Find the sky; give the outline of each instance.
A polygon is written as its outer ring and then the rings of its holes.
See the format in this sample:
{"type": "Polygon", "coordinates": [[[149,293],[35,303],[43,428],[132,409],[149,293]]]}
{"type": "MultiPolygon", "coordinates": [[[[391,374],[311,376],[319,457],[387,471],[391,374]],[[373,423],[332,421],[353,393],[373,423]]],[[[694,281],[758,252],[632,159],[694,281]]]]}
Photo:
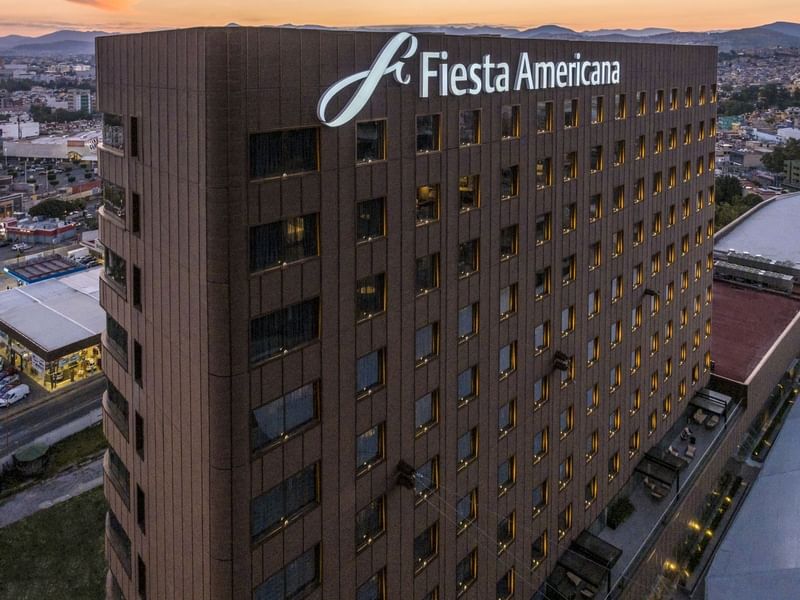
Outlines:
{"type": "Polygon", "coordinates": [[[15,34],[34,36],[60,29],[101,30],[111,32],[124,32],[196,26],[219,26],[234,22],[241,25],[316,24],[335,26],[425,24],[484,24],[525,28],[548,24],[556,24],[575,29],[666,27],[679,30],[698,31],[742,28],[780,21],[800,22],[800,2],[793,0],[707,0],[573,0],[567,2],[545,2],[541,0],[465,1],[461,0],[311,0],[2,0],[3,7],[0,11],[0,35],[15,34]]]}

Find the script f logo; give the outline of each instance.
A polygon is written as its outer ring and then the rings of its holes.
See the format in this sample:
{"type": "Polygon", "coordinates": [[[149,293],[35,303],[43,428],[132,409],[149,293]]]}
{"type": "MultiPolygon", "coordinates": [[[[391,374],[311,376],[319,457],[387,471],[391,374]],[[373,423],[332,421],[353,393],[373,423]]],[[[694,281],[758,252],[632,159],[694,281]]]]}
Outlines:
{"type": "Polygon", "coordinates": [[[382,78],[386,75],[393,74],[395,81],[406,86],[410,81],[410,74],[403,74],[402,70],[405,64],[402,59],[407,59],[415,54],[417,47],[417,40],[412,34],[403,32],[397,34],[386,43],[373,62],[369,70],[356,73],[337,82],[328,88],[320,98],[317,108],[317,116],[322,123],[330,127],[338,127],[351,120],[364,108],[382,78]],[[362,81],[354,93],[339,114],[329,120],[325,115],[328,104],[339,92],[358,81],[362,81]],[[405,50],[397,61],[391,63],[394,57],[406,42],[408,42],[405,50]]]}

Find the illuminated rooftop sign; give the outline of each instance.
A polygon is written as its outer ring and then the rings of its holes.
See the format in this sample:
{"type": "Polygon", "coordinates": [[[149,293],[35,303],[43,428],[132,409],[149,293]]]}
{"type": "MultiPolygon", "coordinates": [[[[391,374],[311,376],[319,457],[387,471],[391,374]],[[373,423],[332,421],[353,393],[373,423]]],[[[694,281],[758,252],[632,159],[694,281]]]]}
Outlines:
{"type": "MultiPolygon", "coordinates": [[[[507,62],[493,62],[490,54],[483,55],[481,62],[468,64],[448,63],[448,51],[420,52],[419,97],[476,95],[502,92],[616,84],[620,81],[620,61],[595,61],[583,60],[578,52],[568,61],[532,61],[527,51],[520,54],[514,69],[507,62]]],[[[414,35],[403,32],[395,35],[384,45],[368,70],[356,73],[336,82],[325,91],[318,102],[317,115],[320,121],[330,127],[338,127],[350,121],[365,107],[383,77],[389,75],[402,85],[411,84],[411,73],[404,73],[405,62],[417,53],[418,42],[414,35]],[[342,91],[355,84],[359,86],[337,115],[327,115],[328,104],[342,91]]]]}

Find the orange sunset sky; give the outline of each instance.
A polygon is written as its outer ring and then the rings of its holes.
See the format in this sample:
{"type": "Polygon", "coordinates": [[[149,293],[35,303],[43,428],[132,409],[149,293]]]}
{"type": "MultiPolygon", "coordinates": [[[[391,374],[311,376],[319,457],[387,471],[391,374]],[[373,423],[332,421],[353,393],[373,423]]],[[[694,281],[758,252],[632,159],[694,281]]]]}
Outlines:
{"type": "Polygon", "coordinates": [[[539,0],[476,1],[450,0],[405,0],[401,2],[385,0],[3,0],[0,15],[0,34],[41,35],[57,29],[99,29],[111,32],[135,31],[207,25],[224,25],[231,22],[247,25],[303,24],[308,23],[336,26],[426,24],[490,24],[524,28],[547,24],[557,24],[575,29],[666,27],[682,30],[705,30],[741,28],[779,21],[800,21],[800,2],[796,0],[637,0],[572,0],[568,2],[546,2],[539,0]]]}

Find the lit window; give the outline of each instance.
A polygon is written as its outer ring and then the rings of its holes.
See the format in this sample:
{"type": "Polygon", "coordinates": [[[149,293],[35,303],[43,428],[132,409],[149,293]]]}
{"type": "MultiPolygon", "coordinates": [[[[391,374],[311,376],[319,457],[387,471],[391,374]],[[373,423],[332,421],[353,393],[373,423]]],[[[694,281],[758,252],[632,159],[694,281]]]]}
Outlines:
{"type": "Polygon", "coordinates": [[[586,439],[585,456],[587,462],[590,462],[597,453],[599,448],[599,434],[598,430],[594,430],[588,435],[586,439]]]}
{"type": "Polygon", "coordinates": [[[639,388],[637,388],[631,393],[630,400],[629,414],[634,415],[640,409],[641,405],[641,392],[639,388]]]}
{"type": "Polygon", "coordinates": [[[645,91],[639,91],[636,96],[637,100],[637,117],[643,116],[647,114],[647,96],[645,91]]]}
{"type": "Polygon", "coordinates": [[[564,538],[572,526],[572,505],[570,502],[565,509],[558,514],[558,533],[559,539],[564,538]]]}
{"type": "Polygon", "coordinates": [[[385,280],[385,274],[375,274],[357,281],[356,286],[355,302],[356,308],[356,320],[361,321],[372,317],[384,311],[386,299],[385,280]]]}
{"type": "Polygon", "coordinates": [[[638,452],[640,448],[640,434],[638,429],[632,433],[629,439],[629,445],[628,452],[629,458],[633,458],[638,452]]]}
{"type": "Polygon", "coordinates": [[[459,177],[459,207],[461,211],[467,211],[480,207],[480,194],[479,175],[468,175],[459,177]]]}
{"type": "Polygon", "coordinates": [[[619,407],[616,407],[613,411],[609,413],[608,427],[609,437],[613,437],[619,430],[621,425],[621,413],[619,407]]]}
{"type": "Polygon", "coordinates": [[[608,478],[609,482],[613,480],[618,474],[620,470],[620,459],[619,452],[615,452],[608,460],[608,478]]]}
{"type": "Polygon", "coordinates": [[[656,90],[655,105],[655,112],[659,113],[664,111],[664,105],[665,107],[664,98],[664,90],[660,89],[656,90]]]}
{"type": "Polygon", "coordinates": [[[631,363],[630,367],[631,373],[635,373],[639,368],[641,364],[641,347],[637,346],[634,350],[631,351],[631,363]]]}
{"type": "Polygon", "coordinates": [[[552,158],[543,158],[536,161],[536,188],[541,189],[551,186],[553,182],[553,175],[552,158]]]}

